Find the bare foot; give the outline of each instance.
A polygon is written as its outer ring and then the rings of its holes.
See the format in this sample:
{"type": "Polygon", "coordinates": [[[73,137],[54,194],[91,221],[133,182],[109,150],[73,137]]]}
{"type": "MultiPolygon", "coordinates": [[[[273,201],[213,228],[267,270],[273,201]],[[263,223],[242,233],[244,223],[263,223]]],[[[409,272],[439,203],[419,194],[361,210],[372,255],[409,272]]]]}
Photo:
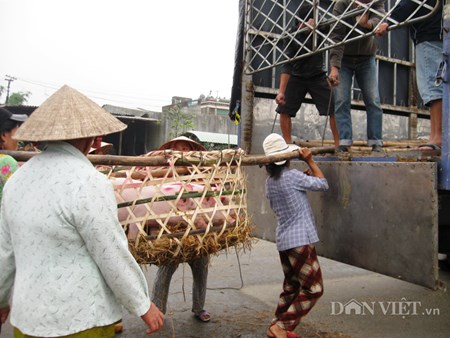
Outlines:
{"type": "Polygon", "coordinates": [[[274,324],[270,326],[267,331],[267,335],[268,337],[279,338],[287,338],[287,331],[275,324],[274,324]]]}

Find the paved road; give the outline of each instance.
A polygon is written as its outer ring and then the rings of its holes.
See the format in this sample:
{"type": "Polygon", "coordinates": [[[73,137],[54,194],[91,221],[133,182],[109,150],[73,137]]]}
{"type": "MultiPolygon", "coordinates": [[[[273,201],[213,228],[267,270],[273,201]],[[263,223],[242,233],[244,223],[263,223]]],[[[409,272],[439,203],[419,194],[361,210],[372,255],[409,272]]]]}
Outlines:
{"type": "MultiPolygon", "coordinates": [[[[450,338],[450,293],[444,289],[433,291],[426,288],[320,257],[324,278],[325,293],[316,306],[295,331],[305,338],[359,337],[364,338],[450,338]],[[362,310],[365,314],[357,314],[362,310]]],[[[201,323],[193,317],[191,310],[191,290],[192,280],[189,266],[180,265],[173,278],[166,319],[165,328],[150,337],[234,337],[249,338],[266,337],[265,333],[273,313],[283,278],[275,244],[265,241],[259,240],[250,251],[237,256],[233,249],[227,254],[223,253],[212,258],[209,276],[206,309],[213,315],[210,323],[201,323]]],[[[124,331],[116,338],[137,338],[146,337],[144,324],[137,318],[124,314],[124,331]]],[[[144,271],[151,286],[156,271],[156,267],[151,266],[144,271]]],[[[442,270],[441,278],[445,283],[450,284],[450,273],[442,270]]],[[[12,337],[11,328],[7,323],[1,337],[12,337]]]]}

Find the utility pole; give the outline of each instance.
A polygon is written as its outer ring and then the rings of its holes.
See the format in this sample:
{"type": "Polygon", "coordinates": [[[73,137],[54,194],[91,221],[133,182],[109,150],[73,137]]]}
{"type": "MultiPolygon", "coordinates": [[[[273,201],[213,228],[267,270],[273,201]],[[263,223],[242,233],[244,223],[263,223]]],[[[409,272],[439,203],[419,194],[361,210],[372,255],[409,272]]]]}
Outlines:
{"type": "Polygon", "coordinates": [[[5,103],[6,105],[8,102],[10,90],[10,85],[12,81],[16,80],[16,78],[8,75],[6,75],[5,79],[8,83],[7,88],[7,93],[5,103]]]}

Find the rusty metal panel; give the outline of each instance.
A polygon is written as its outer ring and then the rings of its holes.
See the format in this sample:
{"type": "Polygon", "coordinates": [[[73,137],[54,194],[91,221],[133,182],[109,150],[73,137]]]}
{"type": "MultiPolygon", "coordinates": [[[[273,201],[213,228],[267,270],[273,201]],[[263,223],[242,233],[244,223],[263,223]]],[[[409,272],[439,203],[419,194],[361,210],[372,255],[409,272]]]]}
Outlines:
{"type": "MultiPolygon", "coordinates": [[[[319,255],[431,288],[436,288],[438,277],[438,262],[437,258],[438,230],[437,167],[435,163],[417,162],[408,163],[392,162],[388,163],[366,162],[318,162],[329,182],[330,188],[327,192],[313,192],[308,194],[314,212],[320,239],[317,248],[319,255]]],[[[271,241],[275,240],[276,219],[264,195],[265,168],[250,167],[245,169],[248,174],[248,201],[249,214],[256,226],[254,236],[271,241]]],[[[304,168],[303,163],[296,161],[290,165],[300,169],[304,168]]]]}

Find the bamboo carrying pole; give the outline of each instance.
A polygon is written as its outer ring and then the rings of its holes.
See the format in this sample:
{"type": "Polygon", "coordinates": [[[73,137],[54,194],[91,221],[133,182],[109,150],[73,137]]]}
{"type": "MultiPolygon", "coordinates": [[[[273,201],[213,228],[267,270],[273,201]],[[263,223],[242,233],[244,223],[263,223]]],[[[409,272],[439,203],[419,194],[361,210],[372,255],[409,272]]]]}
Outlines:
{"type": "MultiPolygon", "coordinates": [[[[166,156],[156,156],[152,157],[134,156],[100,155],[88,155],[87,158],[95,165],[107,165],[111,166],[115,165],[130,166],[151,166],[158,167],[169,166],[166,156]]],[[[267,156],[261,155],[243,156],[240,164],[244,166],[255,165],[263,165],[284,160],[299,159],[298,151],[294,151],[289,153],[267,156]]],[[[185,157],[187,158],[176,161],[175,166],[188,166],[191,164],[200,164],[206,166],[216,165],[218,161],[209,161],[196,157],[185,157]]],[[[35,156],[39,152],[11,151],[1,150],[0,154],[6,154],[11,156],[20,162],[24,162],[35,156]]],[[[310,148],[313,155],[328,153],[334,153],[334,146],[327,147],[310,148]]],[[[223,160],[220,164],[227,165],[227,160],[229,161],[235,153],[229,152],[223,155],[223,160]]]]}

